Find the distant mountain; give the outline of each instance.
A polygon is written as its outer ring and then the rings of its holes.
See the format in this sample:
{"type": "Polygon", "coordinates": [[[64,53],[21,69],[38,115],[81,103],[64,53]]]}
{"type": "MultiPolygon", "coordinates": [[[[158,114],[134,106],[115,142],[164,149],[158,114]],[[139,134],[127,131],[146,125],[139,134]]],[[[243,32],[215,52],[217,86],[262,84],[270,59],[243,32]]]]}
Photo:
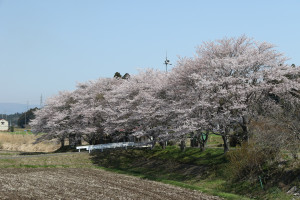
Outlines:
{"type": "Polygon", "coordinates": [[[30,109],[31,108],[39,107],[39,105],[28,105],[27,107],[27,104],[10,103],[0,103],[0,114],[6,114],[8,115],[16,113],[22,113],[30,109]]]}

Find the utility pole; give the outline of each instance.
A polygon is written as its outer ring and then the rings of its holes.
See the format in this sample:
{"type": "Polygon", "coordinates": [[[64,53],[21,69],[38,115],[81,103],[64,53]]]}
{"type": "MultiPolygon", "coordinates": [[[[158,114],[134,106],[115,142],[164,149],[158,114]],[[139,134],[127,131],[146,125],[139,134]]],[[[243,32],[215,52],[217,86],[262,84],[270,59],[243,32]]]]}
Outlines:
{"type": "Polygon", "coordinates": [[[168,72],[167,66],[169,65],[173,65],[170,63],[170,59],[169,61],[167,57],[167,51],[166,54],[166,61],[165,59],[164,63],[166,66],[166,72],[168,72]]]}
{"type": "Polygon", "coordinates": [[[43,98],[41,93],[40,100],[40,108],[42,108],[43,102],[43,98]]]}
{"type": "Polygon", "coordinates": [[[24,127],[26,128],[26,110],[25,113],[25,123],[24,127]]]}
{"type": "Polygon", "coordinates": [[[24,127],[26,128],[26,124],[27,116],[26,115],[28,110],[28,106],[29,102],[27,100],[27,108],[25,112],[25,123],[24,127]]]}

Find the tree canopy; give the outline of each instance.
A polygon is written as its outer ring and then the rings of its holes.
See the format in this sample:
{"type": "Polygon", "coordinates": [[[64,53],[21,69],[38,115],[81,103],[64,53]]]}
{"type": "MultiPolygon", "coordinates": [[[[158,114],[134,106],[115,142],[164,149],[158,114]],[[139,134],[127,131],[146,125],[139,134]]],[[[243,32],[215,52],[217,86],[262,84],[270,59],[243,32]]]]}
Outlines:
{"type": "Polygon", "coordinates": [[[198,135],[214,133],[222,136],[224,143],[224,152],[228,151],[228,141],[232,136],[232,130],[241,129],[240,140],[247,140],[251,135],[249,128],[252,122],[264,117],[275,119],[275,116],[283,116],[289,123],[282,134],[297,133],[299,138],[300,126],[293,121],[299,115],[300,85],[300,68],[285,64],[286,59],[283,54],[275,50],[273,45],[266,42],[259,42],[245,36],[235,38],[228,38],[204,43],[197,48],[194,58],[180,58],[176,66],[168,73],[150,69],[141,71],[136,75],[130,76],[126,73],[123,77],[117,71],[114,78],[103,78],[78,85],[76,90],[72,92],[63,92],[47,100],[46,104],[42,109],[35,112],[36,118],[31,121],[32,131],[37,132],[45,132],[45,138],[60,138],[77,137],[82,138],[92,144],[101,142],[117,140],[123,137],[147,137],[154,143],[158,141],[162,142],[170,140],[182,140],[193,135],[205,146],[205,138],[198,135]]]}

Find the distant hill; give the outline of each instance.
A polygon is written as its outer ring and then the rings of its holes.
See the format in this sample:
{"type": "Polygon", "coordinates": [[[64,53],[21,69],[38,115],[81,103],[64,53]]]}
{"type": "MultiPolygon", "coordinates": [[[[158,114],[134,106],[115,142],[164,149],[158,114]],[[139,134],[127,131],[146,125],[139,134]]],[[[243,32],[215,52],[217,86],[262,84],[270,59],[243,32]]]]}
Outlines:
{"type": "MultiPolygon", "coordinates": [[[[27,108],[27,104],[10,103],[0,103],[0,114],[6,114],[8,115],[18,113],[22,113],[26,111],[31,108],[39,107],[39,105],[28,105],[28,107],[27,108]]],[[[1,119],[1,115],[0,117],[1,119]]]]}

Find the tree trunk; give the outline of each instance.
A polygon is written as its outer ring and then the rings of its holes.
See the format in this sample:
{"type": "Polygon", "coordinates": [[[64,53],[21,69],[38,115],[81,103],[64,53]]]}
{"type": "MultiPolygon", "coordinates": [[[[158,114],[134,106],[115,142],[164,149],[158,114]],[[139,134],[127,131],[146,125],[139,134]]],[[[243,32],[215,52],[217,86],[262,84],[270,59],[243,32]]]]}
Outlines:
{"type": "Polygon", "coordinates": [[[243,135],[242,137],[243,141],[245,141],[249,142],[249,135],[248,128],[247,124],[248,126],[247,120],[245,116],[243,116],[242,119],[242,123],[240,123],[240,125],[243,131],[243,135]]]}
{"type": "Polygon", "coordinates": [[[200,143],[199,141],[200,150],[201,152],[205,151],[205,149],[208,139],[208,133],[204,134],[202,133],[200,137],[200,143]]]}
{"type": "Polygon", "coordinates": [[[186,143],[185,145],[185,140],[181,140],[180,145],[180,147],[181,151],[185,151],[186,143]]]}
{"type": "Polygon", "coordinates": [[[194,136],[191,140],[191,147],[200,147],[199,144],[198,140],[196,136],[194,136]]]}
{"type": "Polygon", "coordinates": [[[71,135],[70,133],[69,138],[69,146],[74,147],[75,145],[75,135],[71,135]]]}
{"type": "Polygon", "coordinates": [[[64,137],[60,139],[61,147],[62,148],[64,148],[65,144],[65,138],[64,137]]]}
{"type": "Polygon", "coordinates": [[[162,149],[166,149],[166,141],[162,141],[161,143],[160,141],[160,147],[161,145],[162,149]]]}
{"type": "Polygon", "coordinates": [[[82,138],[79,136],[76,137],[75,146],[80,145],[82,145],[82,138]]]}
{"type": "Polygon", "coordinates": [[[155,147],[156,143],[156,138],[153,138],[151,149],[151,150],[155,147]]]}
{"type": "Polygon", "coordinates": [[[81,137],[79,136],[74,135],[76,134],[70,134],[69,137],[69,144],[71,147],[75,147],[77,145],[81,145],[82,144],[81,139],[81,137]]]}
{"type": "Polygon", "coordinates": [[[229,150],[228,140],[228,136],[224,135],[222,135],[222,137],[224,144],[224,154],[226,154],[229,150]]]}

